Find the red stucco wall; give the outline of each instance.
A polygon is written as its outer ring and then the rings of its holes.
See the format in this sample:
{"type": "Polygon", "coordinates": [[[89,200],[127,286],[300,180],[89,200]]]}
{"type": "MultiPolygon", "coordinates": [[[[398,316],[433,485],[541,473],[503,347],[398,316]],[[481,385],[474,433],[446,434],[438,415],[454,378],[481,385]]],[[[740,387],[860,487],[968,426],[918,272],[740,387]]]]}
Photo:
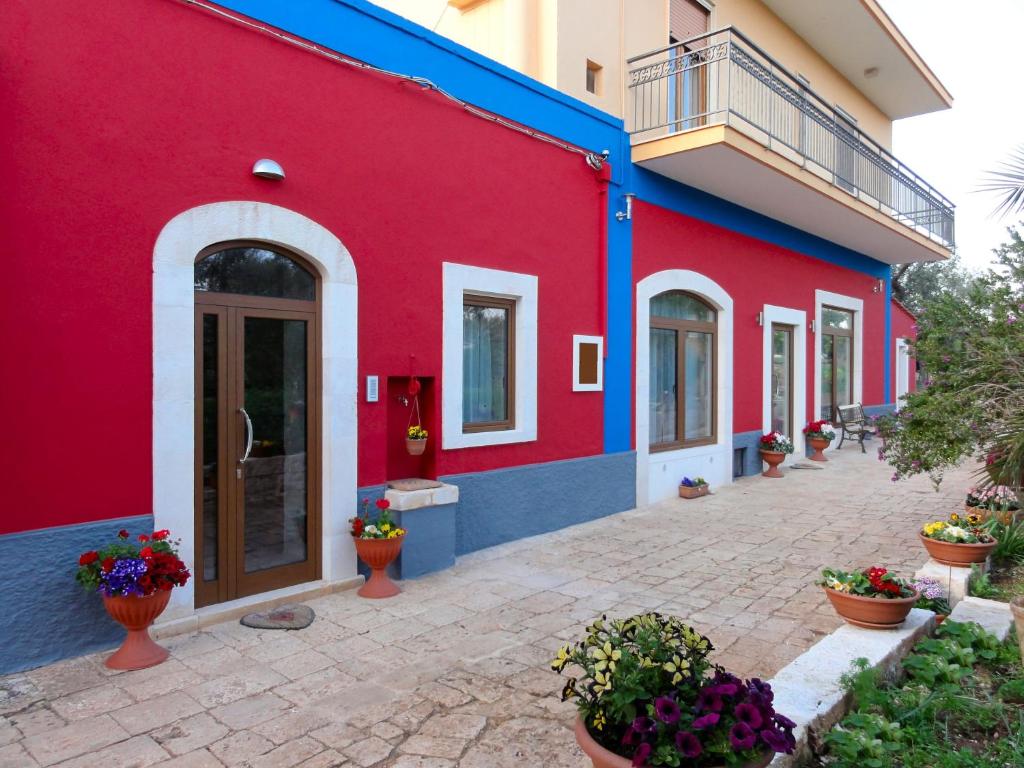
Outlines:
{"type": "MultiPolygon", "coordinates": [[[[757,315],[766,304],[806,311],[809,324],[815,315],[815,291],[820,289],[864,300],[863,402],[869,405],[884,403],[885,295],[873,291],[877,281],[867,274],[847,269],[647,203],[636,203],[634,210],[634,282],[666,269],[687,269],[702,273],[717,282],[734,300],[734,404],[733,429],[736,433],[762,429],[763,369],[763,329],[757,323],[757,315]]],[[[814,333],[807,332],[807,414],[813,414],[814,380],[814,333]]]]}
{"type": "MultiPolygon", "coordinates": [[[[892,401],[895,402],[896,386],[896,365],[898,360],[895,340],[900,338],[913,340],[917,338],[916,318],[898,302],[893,300],[891,318],[892,348],[893,361],[892,392],[892,401]]],[[[915,358],[910,358],[910,364],[908,380],[909,391],[916,391],[916,362],[915,358]]]]}
{"type": "MultiPolygon", "coordinates": [[[[0,396],[8,411],[0,455],[5,477],[0,533],[151,512],[152,247],[163,225],[186,208],[217,201],[256,200],[283,206],[311,218],[337,235],[353,255],[359,282],[359,484],[384,482],[388,441],[403,438],[386,432],[387,406],[363,403],[365,375],[400,376],[413,372],[441,381],[441,262],[451,261],[539,276],[538,441],[530,443],[444,452],[436,456],[436,474],[467,472],[602,453],[602,394],[571,392],[571,335],[599,333],[599,184],[580,156],[493,125],[416,86],[338,65],[173,2],[57,3],[15,0],[5,5],[0,74],[0,142],[5,189],[0,206],[6,269],[0,292],[5,360],[0,396]],[[253,161],[266,155],[282,163],[288,178],[279,184],[256,179],[249,173],[253,161]]],[[[439,439],[440,396],[428,422],[439,439]]]]}

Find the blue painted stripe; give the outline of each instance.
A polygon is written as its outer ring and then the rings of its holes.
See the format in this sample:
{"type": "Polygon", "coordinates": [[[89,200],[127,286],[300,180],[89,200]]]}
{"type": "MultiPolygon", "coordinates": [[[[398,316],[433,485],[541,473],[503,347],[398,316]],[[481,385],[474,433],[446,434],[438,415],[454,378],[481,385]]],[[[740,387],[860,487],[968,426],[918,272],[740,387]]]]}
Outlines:
{"type": "Polygon", "coordinates": [[[893,396],[891,385],[893,349],[892,328],[892,294],[891,269],[887,268],[885,276],[885,339],[884,382],[883,401],[888,402],[893,396]]]}
{"type": "Polygon", "coordinates": [[[886,278],[890,271],[889,266],[867,256],[740,206],[634,165],[627,186],[644,201],[810,256],[817,259],[879,278],[886,278]]]}
{"type": "Polygon", "coordinates": [[[0,644],[0,674],[25,670],[65,658],[113,647],[124,638],[124,630],[108,616],[98,595],[87,593],[73,580],[80,554],[114,541],[119,529],[126,528],[133,534],[153,532],[153,516],[144,515],[81,524],[62,526],[0,536],[0,571],[9,575],[0,594],[0,614],[3,618],[3,640],[0,644]]]}

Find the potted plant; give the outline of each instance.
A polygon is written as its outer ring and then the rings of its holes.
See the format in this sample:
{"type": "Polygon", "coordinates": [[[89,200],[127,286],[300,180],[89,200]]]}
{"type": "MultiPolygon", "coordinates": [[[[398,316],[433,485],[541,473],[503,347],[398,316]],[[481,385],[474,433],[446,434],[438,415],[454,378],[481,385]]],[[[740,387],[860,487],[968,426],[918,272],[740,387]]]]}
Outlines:
{"type": "Polygon", "coordinates": [[[886,568],[872,567],[862,571],[847,572],[835,569],[825,569],[819,582],[836,611],[847,623],[871,629],[895,629],[902,624],[920,596],[911,585],[888,572],[886,568]]]}
{"type": "Polygon", "coordinates": [[[951,612],[951,608],[946,592],[938,581],[925,577],[921,577],[914,580],[910,586],[919,593],[919,598],[913,607],[935,612],[937,624],[941,624],[951,612]]]}
{"type": "Polygon", "coordinates": [[[374,599],[391,597],[401,592],[400,588],[391,581],[386,572],[387,566],[396,559],[400,552],[406,531],[394,523],[389,512],[390,502],[385,499],[378,499],[375,503],[378,513],[376,518],[371,519],[369,513],[369,499],[363,499],[363,513],[350,520],[353,539],[358,557],[371,569],[371,576],[357,592],[360,596],[374,599]]]}
{"type": "Polygon", "coordinates": [[[793,721],[774,711],[772,687],[758,679],[742,680],[708,661],[712,642],[678,619],[653,612],[618,620],[599,619],[592,624],[581,641],[561,647],[551,667],[560,674],[569,669],[573,675],[562,690],[562,701],[574,700],[578,709],[575,731],[577,741],[596,768],[628,768],[632,766],[672,766],[680,768],[711,766],[766,766],[778,752],[792,753],[795,747],[793,721]]]}
{"type": "Polygon", "coordinates": [[[406,448],[409,454],[415,456],[422,455],[425,451],[428,433],[422,426],[417,424],[409,426],[407,430],[406,441],[406,448]]]}
{"type": "Polygon", "coordinates": [[[679,486],[679,496],[688,499],[698,498],[709,494],[709,486],[706,480],[699,476],[693,479],[686,477],[683,478],[679,486]]]}
{"type": "Polygon", "coordinates": [[[762,460],[768,464],[768,469],[761,474],[765,477],[780,478],[784,476],[778,467],[784,460],[787,455],[793,453],[794,447],[791,439],[779,432],[773,431],[761,436],[759,443],[759,449],[762,460]]]}
{"type": "Polygon", "coordinates": [[[165,660],[169,652],[151,639],[147,630],[167,606],[173,587],[186,584],[191,574],[178,556],[175,542],[171,541],[167,530],[156,531],[149,535],[139,535],[136,542],[129,541],[130,533],[122,528],[114,542],[100,549],[86,552],[79,557],[76,579],[87,591],[101,593],[107,613],[127,630],[125,642],[104,662],[110,669],[133,670],[153,666],[165,660]]]}
{"type": "Polygon", "coordinates": [[[963,516],[953,512],[947,521],[935,521],[924,525],[919,535],[931,558],[942,564],[959,567],[969,567],[975,563],[984,563],[999,542],[983,526],[981,514],[973,513],[963,516]]]}
{"type": "Polygon", "coordinates": [[[1009,524],[1016,516],[1020,509],[1020,504],[1016,495],[1009,487],[1000,485],[985,488],[973,487],[968,490],[965,503],[965,512],[969,515],[976,512],[983,520],[996,519],[1005,524],[1009,524]]]}
{"type": "Polygon", "coordinates": [[[817,420],[809,423],[803,430],[806,439],[814,450],[814,452],[809,458],[814,461],[823,462],[828,461],[823,452],[828,446],[835,436],[835,430],[832,424],[826,420],[817,420]]]}

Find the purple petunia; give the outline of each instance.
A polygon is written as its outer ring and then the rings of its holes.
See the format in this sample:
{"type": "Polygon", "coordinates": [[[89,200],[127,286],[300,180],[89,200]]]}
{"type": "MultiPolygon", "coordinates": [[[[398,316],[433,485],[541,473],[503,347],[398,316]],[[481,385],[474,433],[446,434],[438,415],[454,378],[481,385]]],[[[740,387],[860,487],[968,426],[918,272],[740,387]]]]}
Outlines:
{"type": "Polygon", "coordinates": [[[718,724],[720,717],[719,713],[711,712],[700,717],[694,720],[692,726],[696,730],[702,730],[713,727],[718,724]]]}
{"type": "Polygon", "coordinates": [[[671,725],[677,722],[680,716],[680,708],[674,699],[667,697],[660,697],[655,700],[654,706],[656,715],[659,720],[667,725],[671,725]]]}
{"type": "Polygon", "coordinates": [[[750,692],[759,694],[769,703],[773,701],[774,695],[770,684],[758,678],[753,678],[748,681],[750,692]]]}
{"type": "Polygon", "coordinates": [[[773,728],[766,728],[760,732],[759,737],[772,751],[777,753],[790,752],[791,750],[788,739],[785,734],[773,728]]]}
{"type": "Polygon", "coordinates": [[[696,735],[687,731],[681,731],[676,734],[675,741],[676,747],[678,751],[684,758],[693,759],[699,756],[703,750],[702,744],[696,735]]]}
{"type": "Polygon", "coordinates": [[[787,717],[779,713],[775,713],[774,718],[775,722],[781,727],[787,730],[792,730],[796,728],[796,723],[787,717]]]}
{"type": "Polygon", "coordinates": [[[751,749],[756,743],[757,735],[751,727],[745,723],[741,722],[736,722],[729,731],[729,737],[731,745],[734,751],[743,751],[751,749]]]}
{"type": "Polygon", "coordinates": [[[121,558],[116,560],[111,570],[101,574],[100,592],[107,597],[136,595],[141,597],[145,591],[138,585],[138,580],[148,572],[150,566],[141,558],[121,558]]]}
{"type": "Polygon", "coordinates": [[[638,747],[633,757],[632,764],[635,768],[641,768],[647,764],[647,761],[651,754],[653,749],[651,745],[646,743],[642,743],[638,747]]]}
{"type": "Polygon", "coordinates": [[[696,704],[697,710],[703,712],[707,711],[716,712],[720,712],[723,707],[723,703],[721,695],[713,688],[704,688],[699,691],[696,704]]]}
{"type": "Polygon", "coordinates": [[[738,721],[746,724],[751,728],[756,730],[762,726],[764,719],[758,707],[748,703],[742,703],[735,708],[734,715],[738,721]]]}
{"type": "Polygon", "coordinates": [[[631,728],[640,734],[652,733],[656,728],[656,723],[652,718],[644,716],[640,716],[633,721],[631,728]]]}
{"type": "Polygon", "coordinates": [[[624,733],[621,743],[624,746],[631,746],[637,744],[641,739],[640,735],[631,725],[624,733]]]}

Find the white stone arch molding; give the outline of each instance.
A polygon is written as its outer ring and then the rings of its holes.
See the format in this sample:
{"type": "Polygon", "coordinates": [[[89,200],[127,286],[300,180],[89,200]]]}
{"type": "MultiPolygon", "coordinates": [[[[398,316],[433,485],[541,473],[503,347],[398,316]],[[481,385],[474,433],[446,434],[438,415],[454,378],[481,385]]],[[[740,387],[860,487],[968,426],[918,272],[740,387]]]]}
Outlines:
{"type": "MultiPolygon", "coordinates": [[[[155,242],[153,269],[153,509],[156,528],[167,528],[182,541],[181,553],[184,560],[195,567],[194,516],[194,299],[193,274],[195,257],[206,247],[220,242],[245,239],[281,246],[302,255],[321,276],[322,428],[322,577],[326,582],[352,577],[357,573],[354,552],[345,526],[356,495],[357,418],[357,283],[354,262],[341,240],[323,226],[292,210],[265,203],[242,201],[210,203],[187,210],[168,221],[155,242]]],[[[191,580],[186,587],[174,590],[166,618],[186,616],[194,611],[194,595],[191,580]]]]}
{"type": "Polygon", "coordinates": [[[805,311],[765,304],[763,310],[763,360],[762,401],[763,405],[762,430],[766,434],[771,428],[772,324],[779,324],[793,326],[793,372],[792,413],[793,427],[794,458],[799,458],[803,456],[805,442],[803,428],[809,420],[806,415],[807,393],[806,355],[807,347],[807,323],[805,311]]]}
{"type": "Polygon", "coordinates": [[[733,407],[733,299],[721,286],[709,277],[689,270],[673,269],[655,273],[638,282],[636,289],[636,340],[635,439],[637,459],[637,504],[651,503],[674,495],[682,476],[702,475],[711,483],[721,485],[732,481],[733,407]],[[717,313],[716,352],[717,381],[716,398],[716,442],[712,444],[669,451],[650,453],[649,448],[649,353],[650,299],[669,290],[681,290],[700,296],[715,308],[717,313]]]}

